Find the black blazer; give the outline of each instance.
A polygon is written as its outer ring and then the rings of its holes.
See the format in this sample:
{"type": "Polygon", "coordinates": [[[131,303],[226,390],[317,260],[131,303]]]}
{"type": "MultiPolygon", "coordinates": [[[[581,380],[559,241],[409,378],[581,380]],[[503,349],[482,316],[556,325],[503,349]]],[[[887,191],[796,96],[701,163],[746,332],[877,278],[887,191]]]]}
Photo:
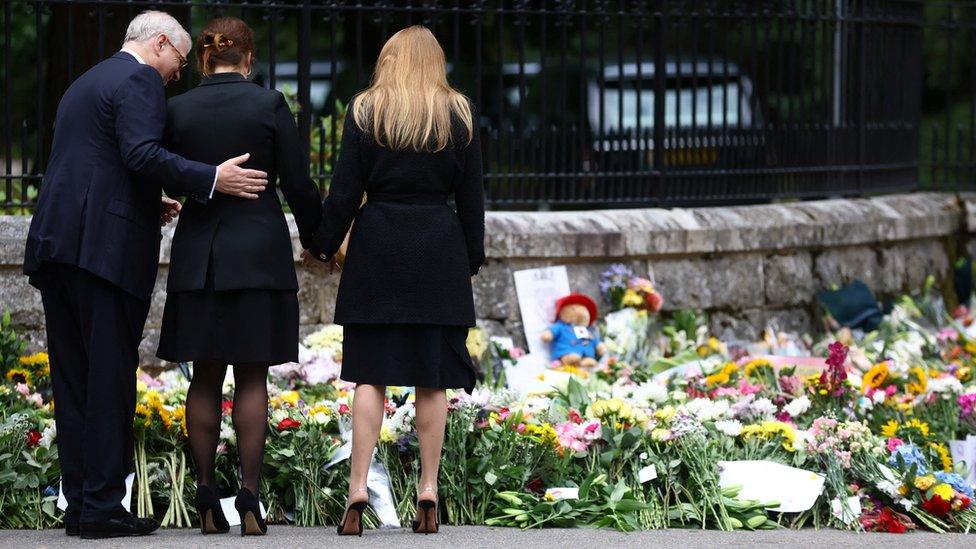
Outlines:
{"type": "Polygon", "coordinates": [[[470,145],[461,121],[454,120],[454,144],[436,153],[392,150],[380,146],[356,125],[350,108],[343,127],[342,144],[329,194],[324,202],[322,223],[310,250],[330,258],[339,247],[350,225],[355,217],[336,302],[335,322],[340,324],[361,323],[409,323],[475,326],[471,278],[484,262],[484,195],[482,179],[482,159],[477,124],[470,145]],[[457,210],[448,206],[448,198],[453,194],[457,210]],[[364,191],[367,196],[367,203],[359,209],[364,191]]]}
{"type": "Polygon", "coordinates": [[[150,66],[138,63],[129,53],[119,52],[88,70],[72,83],[62,98],[56,114],[52,149],[28,235],[24,261],[24,272],[32,276],[47,262],[75,265],[112,283],[140,299],[149,300],[157,275],[160,242],[161,184],[166,183],[169,188],[204,204],[214,183],[215,166],[187,160],[168,151],[161,144],[166,114],[164,87],[160,74],[150,66]]]}
{"type": "Polygon", "coordinates": [[[308,247],[321,216],[320,194],[309,176],[309,156],[300,139],[295,121],[281,93],[263,88],[246,80],[239,72],[217,74],[203,80],[199,86],[170,100],[164,141],[175,152],[205,162],[218,162],[249,152],[251,156],[243,166],[268,172],[269,186],[254,200],[216,193],[207,205],[188,202],[181,212],[172,243],[167,291],[189,291],[203,288],[211,255],[215,290],[264,289],[298,290],[289,230],[276,189],[280,188],[294,215],[303,247],[308,247]]]}

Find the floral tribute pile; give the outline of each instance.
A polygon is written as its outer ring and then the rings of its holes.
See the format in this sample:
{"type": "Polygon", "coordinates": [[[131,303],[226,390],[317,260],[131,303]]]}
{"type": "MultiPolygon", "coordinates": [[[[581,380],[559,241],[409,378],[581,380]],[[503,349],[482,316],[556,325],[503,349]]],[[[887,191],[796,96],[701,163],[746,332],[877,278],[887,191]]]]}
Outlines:
{"type": "MultiPolygon", "coordinates": [[[[659,315],[663,296],[619,265],[603,275],[604,300],[613,312],[600,325],[612,353],[596,369],[556,373],[548,390],[525,394],[505,387],[504,372],[517,367],[521,350],[504,347],[480,330],[472,330],[468,348],[490,375],[472,394],[452,392],[439,488],[443,522],[521,527],[601,527],[629,530],[683,527],[729,530],[821,527],[902,533],[912,531],[969,532],[976,526],[972,466],[961,458],[976,439],[976,328],[966,307],[947,314],[931,291],[898,300],[877,331],[865,333],[837,330],[817,341],[770,332],[760,342],[724,342],[709,334],[704,316],[691,311],[659,315]],[[782,511],[781,502],[746,497],[750,483],[722,483],[723,466],[750,460],[766,460],[815,474],[823,483],[811,506],[801,511],[782,511]]],[[[305,338],[301,362],[272,368],[269,429],[262,494],[271,521],[306,526],[336,524],[343,510],[348,460],[342,459],[354,387],[340,381],[342,328],[331,325],[305,338]]],[[[46,528],[61,523],[56,504],[59,475],[48,358],[44,353],[28,354],[5,319],[0,336],[0,528],[46,528]]],[[[139,372],[133,510],[160,518],[167,526],[184,527],[194,523],[192,465],[187,451],[184,400],[188,384],[184,372],[176,368],[154,376],[139,372]]],[[[412,517],[419,461],[412,392],[391,387],[376,459],[388,471],[394,509],[403,523],[412,517]]],[[[227,379],[217,464],[219,484],[227,496],[237,491],[236,446],[231,421],[234,387],[227,379]]],[[[378,516],[367,514],[368,526],[379,525],[378,516]]]]}

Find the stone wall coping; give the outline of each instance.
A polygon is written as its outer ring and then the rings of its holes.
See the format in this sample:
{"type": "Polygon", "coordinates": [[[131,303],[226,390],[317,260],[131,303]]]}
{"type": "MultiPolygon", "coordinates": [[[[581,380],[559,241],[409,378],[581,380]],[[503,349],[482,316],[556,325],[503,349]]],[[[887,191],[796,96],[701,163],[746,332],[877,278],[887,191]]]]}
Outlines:
{"type": "MultiPolygon", "coordinates": [[[[666,209],[658,208],[547,212],[489,211],[486,217],[486,254],[493,259],[530,258],[551,259],[637,257],[834,247],[938,237],[956,232],[963,220],[969,232],[976,232],[976,193],[959,193],[966,215],[953,192],[918,192],[864,198],[819,200],[759,205],[666,209]]],[[[30,221],[30,216],[0,216],[0,266],[14,267],[22,264],[24,244],[30,221]]],[[[160,261],[166,266],[173,226],[165,228],[160,261]]],[[[296,257],[299,250],[294,220],[288,215],[296,257]]]]}

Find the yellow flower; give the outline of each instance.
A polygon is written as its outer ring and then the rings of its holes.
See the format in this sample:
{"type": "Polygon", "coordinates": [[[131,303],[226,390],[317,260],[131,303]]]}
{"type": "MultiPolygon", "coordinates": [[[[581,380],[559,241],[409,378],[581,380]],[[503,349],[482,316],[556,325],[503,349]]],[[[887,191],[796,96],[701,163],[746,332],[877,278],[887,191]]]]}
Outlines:
{"type": "Polygon", "coordinates": [[[49,364],[49,355],[44,352],[41,352],[30,355],[18,357],[20,364],[25,366],[32,367],[49,364]]]}
{"type": "Polygon", "coordinates": [[[886,437],[891,438],[896,436],[899,428],[899,423],[895,420],[891,420],[881,427],[881,434],[886,437]]]}
{"type": "Polygon", "coordinates": [[[669,404],[653,413],[655,418],[667,421],[674,417],[676,410],[673,406],[669,404]]]}
{"type": "Polygon", "coordinates": [[[379,437],[380,442],[385,442],[387,443],[396,441],[394,435],[391,429],[387,425],[383,425],[380,432],[379,437]]]}
{"type": "Polygon", "coordinates": [[[550,502],[556,501],[555,500],[555,498],[553,494],[548,491],[547,491],[544,496],[545,501],[550,502]]]}
{"type": "Polygon", "coordinates": [[[964,348],[968,354],[972,355],[976,355],[976,345],[972,342],[967,342],[964,346],[964,348]]]}
{"type": "Polygon", "coordinates": [[[866,394],[869,390],[878,388],[887,380],[889,373],[887,361],[883,361],[873,366],[864,376],[862,382],[862,392],[866,394]]]}
{"type": "Polygon", "coordinates": [[[136,405],[135,411],[135,415],[140,417],[148,421],[152,419],[153,415],[153,411],[145,405],[141,403],[136,405]]]}
{"type": "Polygon", "coordinates": [[[481,357],[488,348],[489,342],[487,334],[481,328],[470,328],[465,343],[470,356],[473,357],[481,357]]]}
{"type": "Polygon", "coordinates": [[[282,391],[279,396],[282,401],[287,403],[293,407],[295,407],[298,405],[298,401],[300,397],[299,393],[296,391],[282,391]]]}
{"type": "MultiPolygon", "coordinates": [[[[902,497],[906,496],[909,490],[908,486],[904,484],[903,484],[898,487],[898,492],[902,497]]],[[[917,481],[919,479],[916,479],[916,483],[917,481]]]]}
{"type": "Polygon", "coordinates": [[[180,433],[185,437],[187,436],[187,429],[185,411],[185,406],[176,406],[172,413],[173,422],[174,420],[179,426],[180,433]]]}
{"type": "Polygon", "coordinates": [[[933,476],[929,475],[923,476],[916,476],[914,483],[915,487],[920,490],[928,490],[931,486],[935,484],[935,480],[933,476]]]}
{"type": "Polygon", "coordinates": [[[928,377],[925,370],[919,367],[912,367],[909,372],[909,376],[915,378],[915,381],[911,381],[906,384],[906,389],[909,393],[916,394],[922,394],[927,390],[928,377]]]}
{"type": "Polygon", "coordinates": [[[959,368],[955,371],[955,375],[957,379],[961,382],[965,383],[971,380],[972,376],[972,368],[968,366],[964,366],[959,368]]]}
{"type": "MultiPolygon", "coordinates": [[[[587,370],[568,364],[563,364],[553,369],[553,370],[558,371],[569,373],[585,379],[589,377],[589,373],[587,370]]],[[[544,380],[544,374],[540,374],[539,380],[544,380]]]]}
{"type": "Polygon", "coordinates": [[[929,447],[933,449],[938,455],[942,469],[946,472],[952,471],[953,467],[953,460],[949,451],[945,444],[930,442],[929,447]]]}
{"type": "Polygon", "coordinates": [[[626,307],[638,307],[643,304],[643,300],[639,294],[633,289],[629,289],[625,291],[623,298],[622,296],[621,304],[626,307]]]}
{"type": "Polygon", "coordinates": [[[712,336],[707,340],[707,344],[710,349],[717,352],[721,350],[721,343],[716,337],[712,336]]]}
{"type": "Polygon", "coordinates": [[[944,483],[940,483],[933,488],[933,494],[939,496],[946,501],[950,501],[954,495],[954,491],[952,487],[948,484],[944,483]]]}
{"type": "Polygon", "coordinates": [[[158,410],[161,421],[165,429],[170,429],[172,425],[173,415],[170,409],[166,407],[160,407],[158,410]]]}
{"type": "Polygon", "coordinates": [[[746,364],[745,369],[745,377],[751,377],[755,374],[761,376],[766,369],[772,370],[773,368],[771,363],[765,359],[754,359],[746,364]]]}
{"type": "Polygon", "coordinates": [[[731,376],[738,371],[739,368],[737,364],[733,362],[727,362],[722,368],[722,369],[710,375],[705,378],[706,385],[710,387],[716,385],[722,385],[727,383],[731,380],[731,376]]]}
{"type": "Polygon", "coordinates": [[[143,396],[143,402],[150,408],[154,410],[158,410],[162,408],[163,402],[161,395],[157,391],[153,390],[147,390],[143,396]]]}
{"type": "Polygon", "coordinates": [[[744,426],[740,434],[745,439],[756,437],[771,440],[777,436],[781,436],[784,439],[782,445],[784,449],[790,452],[796,451],[795,445],[796,437],[795,429],[790,425],[786,423],[778,421],[764,421],[763,423],[744,426]]]}
{"type": "Polygon", "coordinates": [[[928,423],[921,421],[916,418],[913,418],[906,422],[903,428],[906,429],[912,429],[916,430],[920,433],[922,437],[928,437],[930,432],[930,428],[928,423]]]}
{"type": "Polygon", "coordinates": [[[13,383],[24,383],[29,385],[31,382],[31,375],[28,370],[21,368],[11,368],[6,374],[6,379],[13,383]]]}

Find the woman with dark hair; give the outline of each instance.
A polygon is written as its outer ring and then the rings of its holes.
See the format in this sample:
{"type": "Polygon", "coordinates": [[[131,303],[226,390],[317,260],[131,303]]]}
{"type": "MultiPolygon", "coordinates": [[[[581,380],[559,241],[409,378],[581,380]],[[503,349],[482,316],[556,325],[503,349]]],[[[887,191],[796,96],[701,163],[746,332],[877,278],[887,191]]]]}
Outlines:
{"type": "Polygon", "coordinates": [[[268,172],[269,188],[249,199],[217,194],[205,205],[190,201],[183,207],[172,243],[166,298],[157,356],[168,361],[193,363],[193,374],[186,400],[187,435],[197,474],[196,504],[203,533],[226,532],[230,528],[221,511],[213,470],[220,429],[222,387],[228,365],[232,363],[235,384],[232,414],[240,460],[241,487],[234,503],[241,516],[241,535],[265,534],[267,529],[257,503],[267,424],[267,373],[270,365],[298,361],[298,286],[289,231],[275,185],[275,180],[294,214],[302,247],[307,247],[321,219],[321,198],[308,173],[309,163],[294,119],[281,93],[263,88],[247,80],[254,60],[253,32],[241,19],[226,17],[212,20],[199,34],[195,50],[202,81],[199,86],[169,101],[165,141],[170,151],[205,163],[250,152],[246,166],[268,172]]]}

